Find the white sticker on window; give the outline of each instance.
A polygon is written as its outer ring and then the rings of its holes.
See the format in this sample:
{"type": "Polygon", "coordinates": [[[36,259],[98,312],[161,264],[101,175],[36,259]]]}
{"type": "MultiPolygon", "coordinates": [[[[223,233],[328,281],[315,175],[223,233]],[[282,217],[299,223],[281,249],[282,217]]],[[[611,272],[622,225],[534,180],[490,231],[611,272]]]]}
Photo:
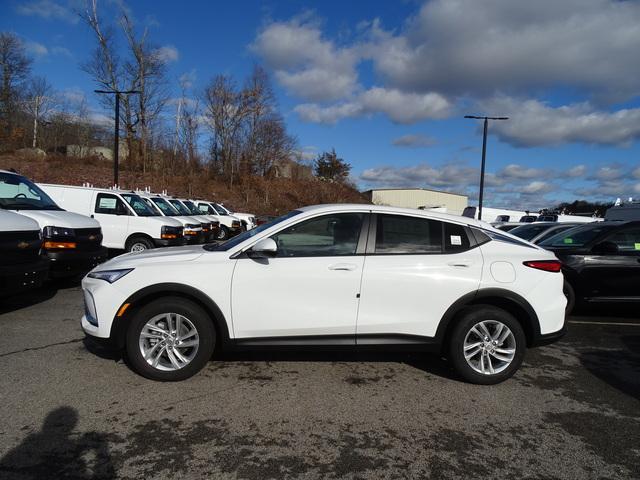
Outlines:
{"type": "Polygon", "coordinates": [[[451,235],[450,237],[450,241],[451,245],[462,245],[462,243],[461,236],[455,235],[451,235]]]}
{"type": "Polygon", "coordinates": [[[116,199],[114,198],[101,198],[99,202],[99,208],[102,209],[115,209],[116,207],[116,199]]]}

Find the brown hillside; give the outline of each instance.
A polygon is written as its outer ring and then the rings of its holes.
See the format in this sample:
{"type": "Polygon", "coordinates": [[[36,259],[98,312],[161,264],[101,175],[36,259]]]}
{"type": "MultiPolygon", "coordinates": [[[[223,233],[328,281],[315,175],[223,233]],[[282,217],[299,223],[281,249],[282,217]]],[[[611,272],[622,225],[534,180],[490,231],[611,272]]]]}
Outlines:
{"type": "MultiPolygon", "coordinates": [[[[310,180],[298,180],[283,178],[266,178],[254,176],[244,177],[230,189],[228,183],[216,178],[210,178],[205,171],[189,175],[177,170],[171,175],[127,171],[125,166],[120,168],[120,188],[132,189],[150,187],[153,192],[167,191],[171,195],[210,199],[230,205],[238,211],[247,211],[258,214],[280,214],[301,206],[325,203],[368,203],[367,199],[355,189],[346,185],[314,179],[310,180]]],[[[25,159],[3,154],[0,158],[0,169],[13,169],[37,182],[77,185],[89,183],[97,187],[108,187],[112,184],[113,167],[111,162],[100,159],[77,159],[60,156],[49,156],[45,159],[25,159]]]]}

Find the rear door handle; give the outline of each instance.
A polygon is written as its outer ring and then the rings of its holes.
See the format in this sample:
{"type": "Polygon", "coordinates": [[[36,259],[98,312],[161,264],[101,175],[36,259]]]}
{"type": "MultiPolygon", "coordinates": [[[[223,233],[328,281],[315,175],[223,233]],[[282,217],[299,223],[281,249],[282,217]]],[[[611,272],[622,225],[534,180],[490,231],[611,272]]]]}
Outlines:
{"type": "Polygon", "coordinates": [[[357,265],[348,263],[337,263],[328,266],[328,269],[331,270],[352,271],[357,269],[357,265]]]}
{"type": "Polygon", "coordinates": [[[449,266],[454,267],[469,268],[472,264],[472,262],[468,260],[456,260],[458,261],[453,261],[448,263],[449,266]]]}

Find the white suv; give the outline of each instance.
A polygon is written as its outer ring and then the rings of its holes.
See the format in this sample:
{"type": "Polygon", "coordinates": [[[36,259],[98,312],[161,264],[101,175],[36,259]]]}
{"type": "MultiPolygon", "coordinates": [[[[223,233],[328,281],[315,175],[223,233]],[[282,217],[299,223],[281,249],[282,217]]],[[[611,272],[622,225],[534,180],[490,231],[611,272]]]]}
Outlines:
{"type": "Polygon", "coordinates": [[[186,379],[202,369],[216,349],[274,346],[362,346],[405,347],[443,352],[464,380],[489,385],[509,378],[522,362],[526,347],[549,343],[561,337],[565,330],[563,280],[558,259],[549,252],[476,220],[425,211],[366,205],[323,205],[302,208],[218,245],[180,247],[119,256],[91,271],[82,282],[86,309],[81,326],[90,337],[107,340],[126,351],[131,367],[150,379],[170,381],[186,379]]]}

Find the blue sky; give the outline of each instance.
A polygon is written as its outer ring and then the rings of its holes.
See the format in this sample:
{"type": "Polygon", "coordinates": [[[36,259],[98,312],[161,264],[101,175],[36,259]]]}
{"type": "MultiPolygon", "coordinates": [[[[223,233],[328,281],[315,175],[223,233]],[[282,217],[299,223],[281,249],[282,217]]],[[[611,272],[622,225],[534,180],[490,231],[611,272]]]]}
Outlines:
{"type": "MultiPolygon", "coordinates": [[[[213,75],[227,73],[241,81],[257,62],[271,73],[280,108],[290,132],[297,137],[301,151],[308,157],[332,147],[353,166],[352,177],[360,188],[400,186],[428,187],[476,196],[481,142],[481,126],[462,117],[466,114],[508,115],[511,120],[491,125],[488,149],[486,205],[535,208],[578,198],[603,201],[640,195],[640,61],[640,2],[581,0],[514,2],[507,0],[436,0],[428,1],[280,2],[139,1],[126,4],[139,27],[149,26],[151,39],[169,60],[170,79],[177,95],[178,78],[186,74],[194,81],[192,95],[196,95],[213,75]]],[[[94,38],[73,10],[83,6],[80,0],[5,1],[1,5],[0,30],[18,33],[35,59],[33,70],[70,99],[86,94],[96,116],[110,114],[99,108],[90,78],[78,67],[90,54],[94,38]]],[[[113,19],[121,2],[98,0],[102,18],[113,19]]]]}

